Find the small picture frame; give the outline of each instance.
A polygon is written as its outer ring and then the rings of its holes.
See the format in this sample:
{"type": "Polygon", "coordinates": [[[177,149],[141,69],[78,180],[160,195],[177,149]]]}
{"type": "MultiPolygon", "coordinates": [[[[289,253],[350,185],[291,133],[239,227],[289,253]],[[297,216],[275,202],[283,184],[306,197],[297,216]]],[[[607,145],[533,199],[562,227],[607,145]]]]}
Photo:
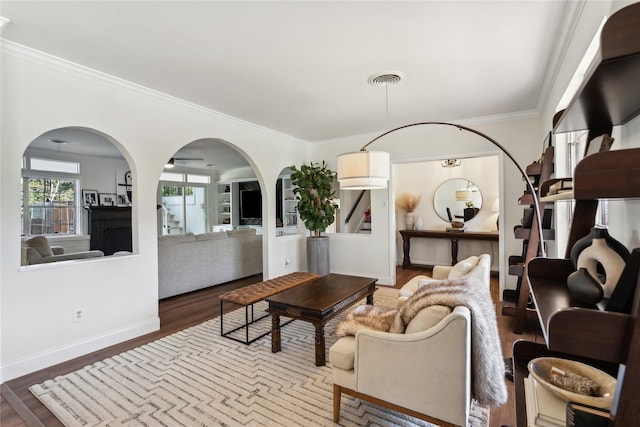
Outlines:
{"type": "Polygon", "coordinates": [[[115,203],[116,199],[115,194],[111,193],[99,193],[99,205],[102,206],[115,206],[115,203]]]}
{"type": "Polygon", "coordinates": [[[117,202],[117,206],[120,207],[124,207],[129,206],[129,203],[128,198],[126,194],[117,194],[116,196],[117,202]]]}
{"type": "Polygon", "coordinates": [[[86,206],[99,206],[98,191],[96,190],[87,190],[83,189],[82,192],[83,205],[86,206]]]}

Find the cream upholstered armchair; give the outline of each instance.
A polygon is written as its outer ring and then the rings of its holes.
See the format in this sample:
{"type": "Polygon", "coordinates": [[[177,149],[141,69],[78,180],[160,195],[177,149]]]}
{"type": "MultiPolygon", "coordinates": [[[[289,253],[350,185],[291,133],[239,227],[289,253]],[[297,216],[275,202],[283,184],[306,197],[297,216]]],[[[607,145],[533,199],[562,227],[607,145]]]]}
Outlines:
{"type": "Polygon", "coordinates": [[[400,296],[397,303],[400,304],[417,291],[424,283],[447,279],[474,278],[479,279],[490,290],[490,279],[491,257],[489,254],[482,254],[478,256],[471,256],[458,262],[453,266],[449,266],[437,265],[433,267],[432,276],[420,275],[414,277],[401,287],[400,292],[400,296]]]}
{"type": "Polygon", "coordinates": [[[330,357],[334,386],[333,390],[334,422],[339,422],[341,397],[343,393],[443,426],[456,425],[467,426],[471,402],[470,379],[471,322],[469,308],[460,305],[453,309],[438,304],[423,309],[411,320],[402,334],[359,329],[354,336],[343,336],[330,349],[330,357]]]}

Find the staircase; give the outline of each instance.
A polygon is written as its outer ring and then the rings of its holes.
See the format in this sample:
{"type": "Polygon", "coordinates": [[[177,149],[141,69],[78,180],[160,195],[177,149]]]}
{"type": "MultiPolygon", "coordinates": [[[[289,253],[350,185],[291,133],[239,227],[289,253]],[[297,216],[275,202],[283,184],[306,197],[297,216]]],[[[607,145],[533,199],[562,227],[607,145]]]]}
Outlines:
{"type": "Polygon", "coordinates": [[[167,204],[163,203],[163,213],[164,211],[163,220],[163,235],[178,234],[184,234],[184,230],[181,219],[167,204]]]}

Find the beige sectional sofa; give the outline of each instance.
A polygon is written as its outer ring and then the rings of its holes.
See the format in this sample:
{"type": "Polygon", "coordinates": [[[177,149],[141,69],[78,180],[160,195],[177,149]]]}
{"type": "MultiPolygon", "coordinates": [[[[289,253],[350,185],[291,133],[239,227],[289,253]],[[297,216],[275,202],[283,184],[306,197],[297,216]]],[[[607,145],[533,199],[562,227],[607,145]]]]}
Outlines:
{"type": "Polygon", "coordinates": [[[256,229],[248,228],[213,233],[159,236],[158,241],[159,295],[160,300],[169,297],[261,273],[262,269],[262,236],[256,234],[256,229]]]}

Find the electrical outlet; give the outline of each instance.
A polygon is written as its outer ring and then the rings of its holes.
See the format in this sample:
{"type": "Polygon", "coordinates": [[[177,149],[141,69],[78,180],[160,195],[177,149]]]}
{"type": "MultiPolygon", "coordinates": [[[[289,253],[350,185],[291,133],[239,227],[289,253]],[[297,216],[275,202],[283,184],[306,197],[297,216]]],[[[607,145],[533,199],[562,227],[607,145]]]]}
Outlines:
{"type": "Polygon", "coordinates": [[[73,323],[75,323],[82,322],[84,319],[84,314],[83,309],[79,308],[75,308],[77,309],[73,309],[73,323]]]}

